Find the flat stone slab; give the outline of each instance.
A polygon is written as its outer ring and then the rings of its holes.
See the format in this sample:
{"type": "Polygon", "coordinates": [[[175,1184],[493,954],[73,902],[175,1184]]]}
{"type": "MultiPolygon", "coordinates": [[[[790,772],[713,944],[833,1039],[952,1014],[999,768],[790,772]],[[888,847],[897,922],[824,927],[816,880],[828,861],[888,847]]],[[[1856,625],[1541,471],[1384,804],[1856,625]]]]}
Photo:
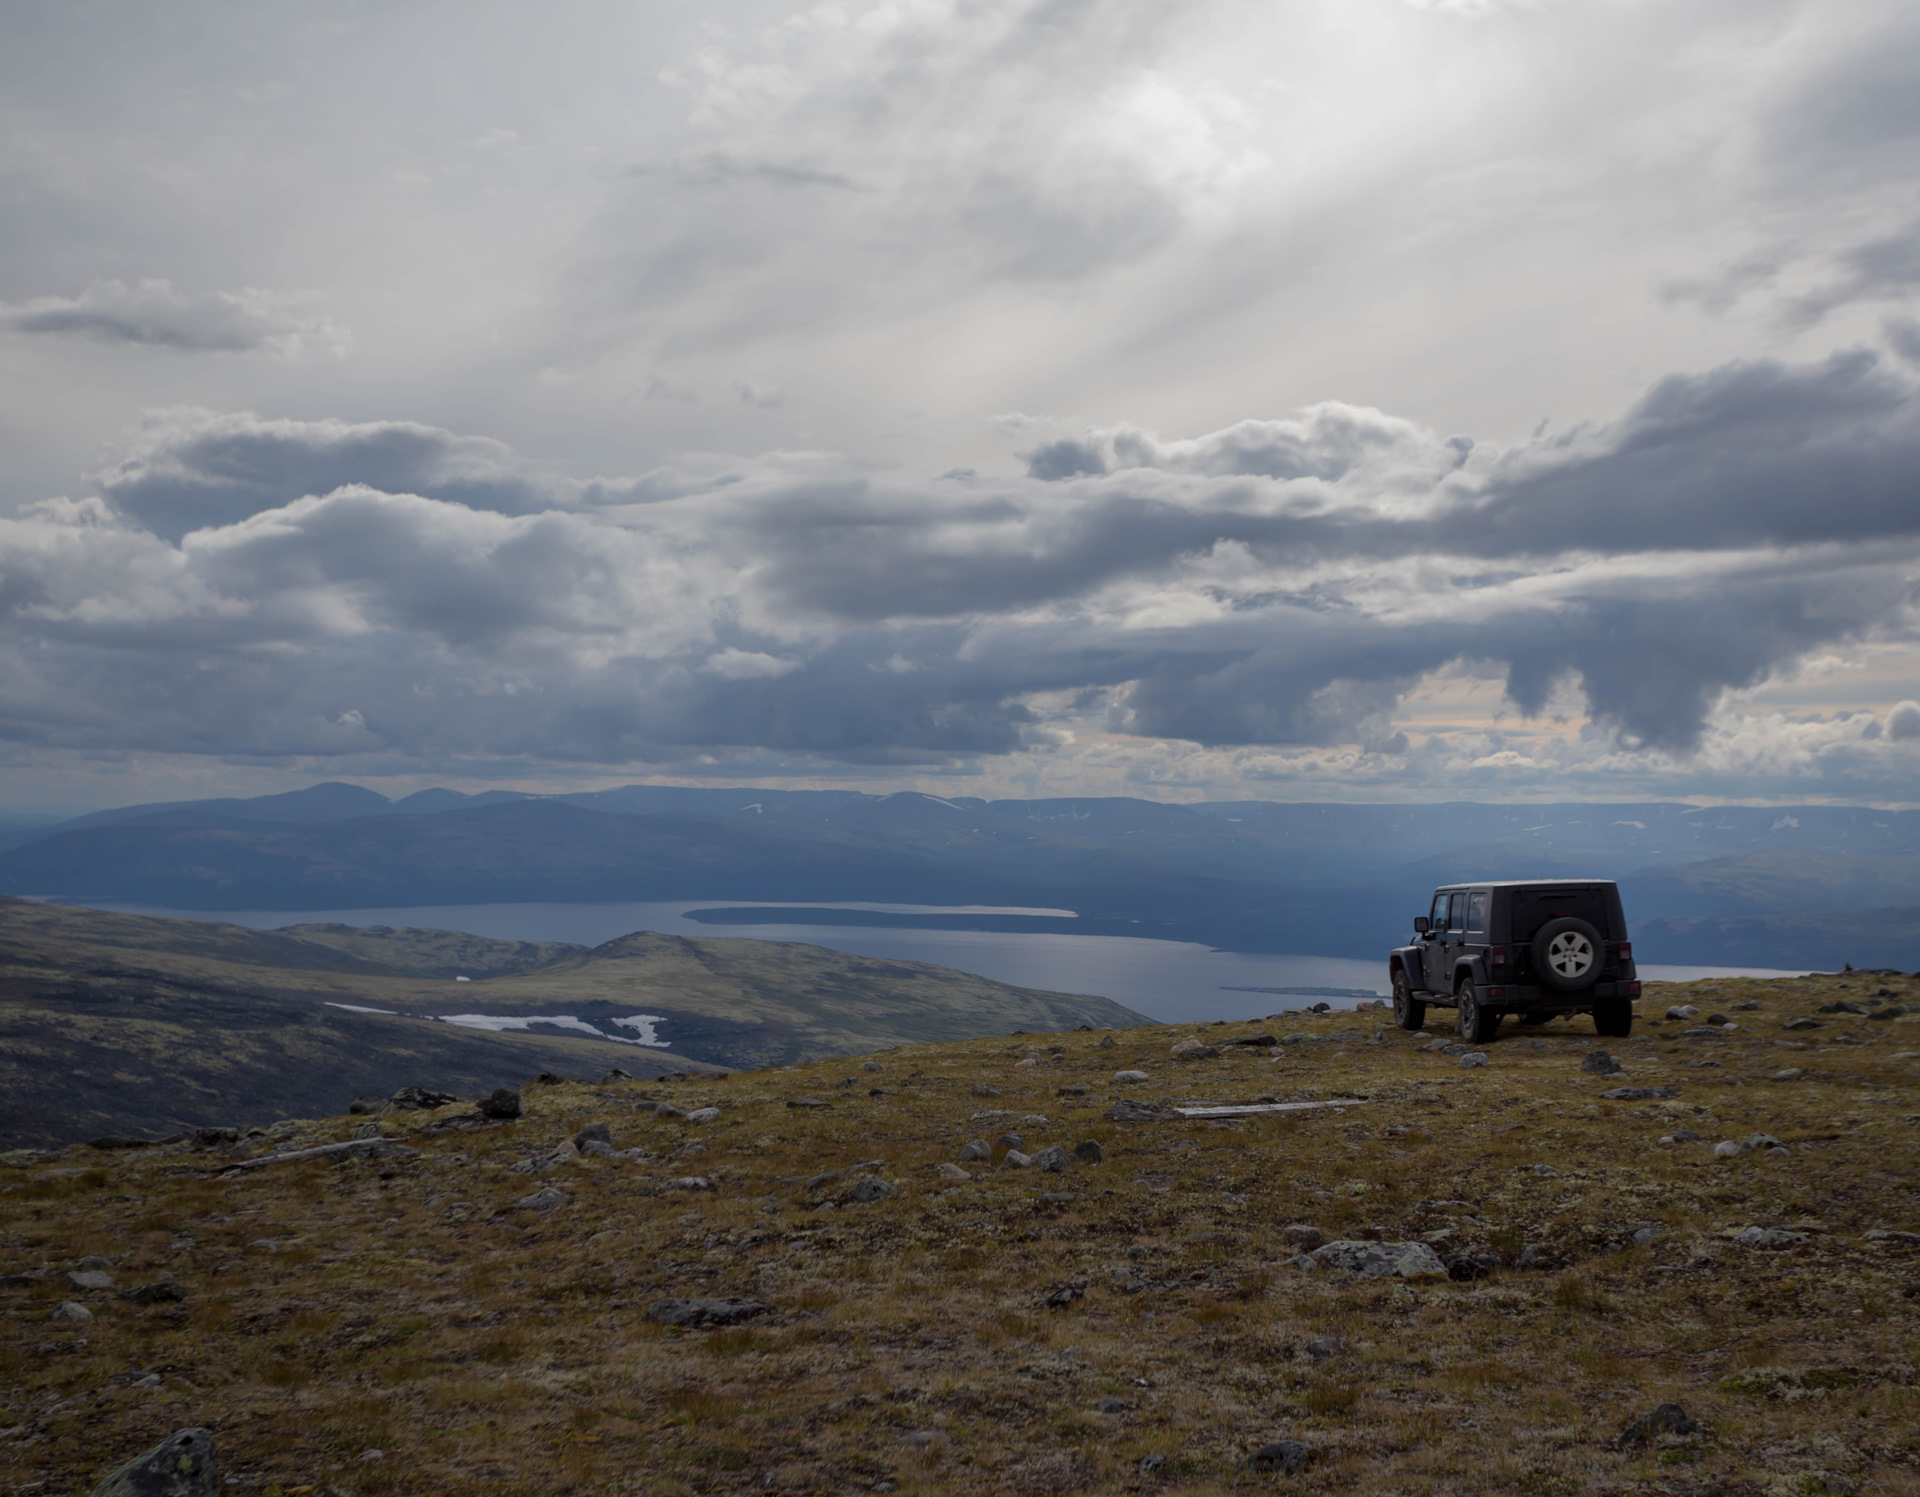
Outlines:
{"type": "Polygon", "coordinates": [[[1316,1101],[1284,1103],[1229,1104],[1192,1107],[1175,1107],[1171,1110],[1181,1118],[1200,1119],[1227,1118],[1260,1114],[1288,1112],[1365,1105],[1366,1099],[1345,1098],[1316,1101]]]}
{"type": "Polygon", "coordinates": [[[691,1298],[675,1297],[656,1302],[647,1312],[648,1318],[656,1322],[673,1326],[730,1326],[771,1312],[772,1306],[756,1300],[745,1298],[691,1298]]]}

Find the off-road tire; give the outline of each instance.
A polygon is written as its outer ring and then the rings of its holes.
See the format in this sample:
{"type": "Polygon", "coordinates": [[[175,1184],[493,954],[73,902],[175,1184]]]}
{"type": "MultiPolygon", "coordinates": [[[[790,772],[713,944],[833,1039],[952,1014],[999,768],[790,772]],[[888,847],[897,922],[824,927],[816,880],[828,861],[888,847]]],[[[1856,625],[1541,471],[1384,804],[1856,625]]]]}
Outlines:
{"type": "Polygon", "coordinates": [[[1457,1029],[1461,1040],[1471,1045],[1485,1044],[1492,1039],[1498,1028],[1500,1015],[1485,1008],[1479,1000],[1471,982],[1463,982],[1456,989],[1456,1009],[1457,1029]]]}
{"type": "Polygon", "coordinates": [[[1603,1000],[1595,1002],[1592,1012],[1595,1029],[1598,1035],[1611,1038],[1623,1038],[1630,1035],[1634,1016],[1631,1000],[1603,1000]]]}
{"type": "Polygon", "coordinates": [[[1600,934],[1589,922],[1574,916],[1565,916],[1546,922],[1535,935],[1531,944],[1532,965],[1537,980],[1545,986],[1562,993],[1580,992],[1592,986],[1605,963],[1605,946],[1600,934]]]}
{"type": "Polygon", "coordinates": [[[1396,969],[1393,974],[1392,991],[1392,1006],[1396,1023],[1402,1030],[1417,1031],[1424,1026],[1427,1004],[1413,997],[1404,969],[1396,969]]]}

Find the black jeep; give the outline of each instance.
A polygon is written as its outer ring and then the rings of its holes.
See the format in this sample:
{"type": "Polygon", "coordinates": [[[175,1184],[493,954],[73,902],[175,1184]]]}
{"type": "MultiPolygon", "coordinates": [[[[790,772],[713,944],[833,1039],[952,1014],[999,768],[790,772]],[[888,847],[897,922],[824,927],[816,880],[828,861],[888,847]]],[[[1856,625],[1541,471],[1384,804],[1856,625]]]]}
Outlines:
{"type": "Polygon", "coordinates": [[[1504,1013],[1517,1013],[1524,1023],[1541,1024],[1559,1015],[1590,1012],[1599,1035],[1622,1038],[1631,1032],[1634,1000],[1640,992],[1618,888],[1611,880],[1542,880],[1451,885],[1436,890],[1430,914],[1414,918],[1415,942],[1390,953],[1394,1017],[1403,1030],[1421,1029],[1428,1004],[1456,1009],[1458,1034],[1475,1045],[1492,1038],[1504,1013]]]}

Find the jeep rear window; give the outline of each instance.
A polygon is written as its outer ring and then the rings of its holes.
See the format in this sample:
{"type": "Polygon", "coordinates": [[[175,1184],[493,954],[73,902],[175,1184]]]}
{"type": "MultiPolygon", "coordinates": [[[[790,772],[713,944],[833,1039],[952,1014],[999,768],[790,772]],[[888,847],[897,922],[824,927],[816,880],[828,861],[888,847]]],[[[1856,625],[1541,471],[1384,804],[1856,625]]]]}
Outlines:
{"type": "Polygon", "coordinates": [[[1514,890],[1511,897],[1511,923],[1512,939],[1517,942],[1527,942],[1547,921],[1564,916],[1575,916],[1592,924],[1603,938],[1611,939],[1606,900],[1602,889],[1588,888],[1514,890]]]}

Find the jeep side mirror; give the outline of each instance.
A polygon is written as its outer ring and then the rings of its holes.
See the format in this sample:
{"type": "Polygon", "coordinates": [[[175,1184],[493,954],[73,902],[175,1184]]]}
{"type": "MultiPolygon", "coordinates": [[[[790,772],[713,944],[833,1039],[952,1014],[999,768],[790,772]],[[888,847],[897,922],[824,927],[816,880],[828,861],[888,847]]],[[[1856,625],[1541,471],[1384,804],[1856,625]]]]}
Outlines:
{"type": "Polygon", "coordinates": [[[1426,935],[1432,926],[1428,916],[1418,916],[1413,919],[1413,930],[1416,935],[1426,935]]]}

